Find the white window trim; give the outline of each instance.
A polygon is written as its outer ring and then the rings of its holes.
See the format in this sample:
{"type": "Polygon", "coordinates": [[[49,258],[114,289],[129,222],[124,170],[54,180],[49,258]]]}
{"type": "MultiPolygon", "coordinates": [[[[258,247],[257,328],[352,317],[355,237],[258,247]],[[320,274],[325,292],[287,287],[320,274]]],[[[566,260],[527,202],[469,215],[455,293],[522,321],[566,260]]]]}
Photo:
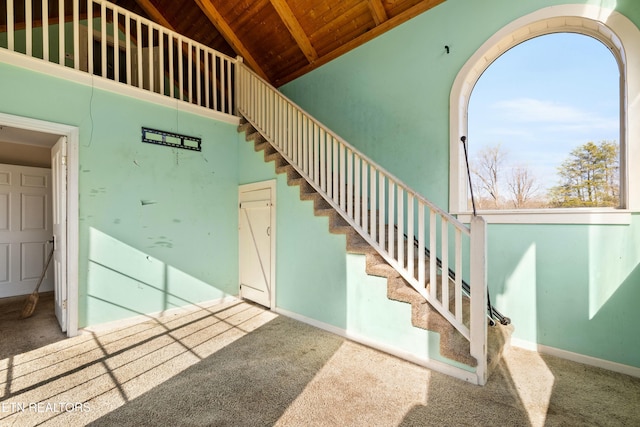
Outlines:
{"type": "Polygon", "coordinates": [[[562,32],[580,33],[596,38],[609,48],[618,62],[621,73],[620,117],[621,183],[621,194],[625,209],[603,208],[554,209],[482,211],[481,215],[490,223],[552,223],[575,224],[630,224],[632,212],[640,212],[640,162],[633,165],[628,164],[634,159],[640,159],[640,30],[627,18],[614,10],[591,5],[561,5],[544,8],[511,22],[489,38],[463,66],[457,76],[452,87],[450,98],[450,212],[459,216],[462,221],[468,221],[472,215],[467,206],[467,191],[468,181],[460,137],[468,135],[468,103],[475,84],[485,70],[503,53],[520,43],[541,35],[562,32]]]}

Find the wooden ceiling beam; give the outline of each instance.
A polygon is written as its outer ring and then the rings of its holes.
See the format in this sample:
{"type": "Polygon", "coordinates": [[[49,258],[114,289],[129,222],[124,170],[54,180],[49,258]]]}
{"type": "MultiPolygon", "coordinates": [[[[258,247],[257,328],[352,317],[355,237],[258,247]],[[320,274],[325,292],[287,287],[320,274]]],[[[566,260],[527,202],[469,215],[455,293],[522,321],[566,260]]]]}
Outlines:
{"type": "Polygon", "coordinates": [[[175,28],[165,17],[153,4],[150,0],[135,0],[139,7],[148,15],[151,20],[160,25],[172,31],[177,32],[175,28]]]}
{"type": "Polygon", "coordinates": [[[301,50],[305,55],[309,63],[313,64],[318,59],[318,55],[315,49],[311,43],[307,35],[292,11],[286,1],[287,0],[270,0],[271,3],[301,50]]]}
{"type": "Polygon", "coordinates": [[[289,82],[338,57],[357,47],[366,43],[374,38],[395,27],[444,2],[446,0],[424,0],[414,6],[376,26],[369,31],[332,51],[318,58],[316,62],[297,70],[289,75],[274,82],[274,86],[278,87],[289,82]]]}
{"type": "Polygon", "coordinates": [[[265,80],[270,81],[270,80],[246,47],[231,28],[216,7],[212,4],[211,0],[194,0],[195,2],[236,53],[241,56],[248,66],[265,80]]]}
{"type": "Polygon", "coordinates": [[[152,20],[166,28],[175,31],[175,29],[164,16],[153,4],[150,0],[134,0],[145,12],[152,20]]]}
{"type": "Polygon", "coordinates": [[[368,0],[368,4],[370,9],[376,25],[380,25],[381,24],[389,19],[386,11],[383,5],[381,0],[368,0]]]}

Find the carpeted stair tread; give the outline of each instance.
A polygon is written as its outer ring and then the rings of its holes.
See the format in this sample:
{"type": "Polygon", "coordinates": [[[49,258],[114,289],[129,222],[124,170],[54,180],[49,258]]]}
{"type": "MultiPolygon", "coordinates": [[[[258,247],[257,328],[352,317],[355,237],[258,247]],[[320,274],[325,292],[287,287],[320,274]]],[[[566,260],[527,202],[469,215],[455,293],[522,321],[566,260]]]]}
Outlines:
{"type": "Polygon", "coordinates": [[[375,264],[371,265],[367,264],[366,271],[367,275],[373,276],[389,278],[395,275],[396,277],[399,273],[392,267],[388,264],[384,263],[385,264],[375,264]]]}
{"type": "Polygon", "coordinates": [[[237,129],[238,133],[245,133],[245,135],[248,135],[249,131],[254,129],[250,122],[249,122],[243,117],[241,117],[240,122],[237,129]]]}
{"type": "Polygon", "coordinates": [[[287,181],[289,186],[299,186],[302,182],[306,182],[305,178],[301,176],[297,170],[293,169],[287,173],[287,181]]]}
{"type": "Polygon", "coordinates": [[[347,246],[346,248],[349,253],[365,255],[372,254],[377,254],[374,248],[358,233],[354,231],[351,233],[347,234],[347,246]]]}

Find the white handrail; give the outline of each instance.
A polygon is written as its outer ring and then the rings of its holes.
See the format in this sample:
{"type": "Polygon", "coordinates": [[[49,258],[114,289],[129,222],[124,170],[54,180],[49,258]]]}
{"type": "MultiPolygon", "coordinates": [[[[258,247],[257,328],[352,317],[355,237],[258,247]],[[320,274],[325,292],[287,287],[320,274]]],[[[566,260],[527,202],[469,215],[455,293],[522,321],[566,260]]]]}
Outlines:
{"type": "Polygon", "coordinates": [[[237,64],[237,109],[344,219],[401,274],[406,281],[413,287],[470,342],[471,355],[476,357],[478,381],[483,384],[486,374],[486,324],[487,290],[485,261],[486,253],[485,224],[481,217],[474,218],[471,229],[416,192],[327,128],[244,65],[237,64]],[[462,283],[463,267],[470,275],[471,297],[470,320],[464,320],[462,283]],[[455,280],[449,281],[448,271],[450,264],[455,271],[455,280]],[[436,266],[438,253],[442,260],[441,270],[436,266]],[[417,241],[417,249],[414,249],[414,236],[417,241]],[[424,255],[428,247],[429,257],[424,255]]]}
{"type": "Polygon", "coordinates": [[[76,0],[70,5],[61,0],[55,4],[49,0],[7,0],[7,17],[0,17],[0,22],[6,21],[6,26],[0,26],[0,33],[6,32],[6,43],[0,47],[91,74],[227,114],[234,114],[234,96],[232,74],[237,60],[197,42],[185,38],[181,35],[105,0],[76,0]],[[16,21],[15,10],[24,10],[24,23],[16,21]]]}

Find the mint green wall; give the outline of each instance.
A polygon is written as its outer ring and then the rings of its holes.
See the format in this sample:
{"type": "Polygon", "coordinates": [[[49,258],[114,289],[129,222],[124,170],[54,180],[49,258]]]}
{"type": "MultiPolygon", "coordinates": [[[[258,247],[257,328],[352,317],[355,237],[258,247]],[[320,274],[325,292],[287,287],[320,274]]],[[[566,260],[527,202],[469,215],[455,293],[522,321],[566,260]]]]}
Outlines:
{"type": "Polygon", "coordinates": [[[76,126],[80,129],[79,211],[80,223],[80,252],[79,269],[80,327],[213,299],[237,293],[237,135],[235,126],[108,92],[91,88],[0,63],[0,112],[76,126]],[[141,143],[141,126],[177,132],[202,138],[203,152],[193,152],[141,143]]]}
{"type": "MultiPolygon", "coordinates": [[[[483,42],[508,23],[526,14],[547,6],[569,3],[581,3],[613,7],[640,26],[640,5],[634,0],[563,1],[559,0],[492,0],[480,2],[472,0],[448,0],[433,9],[314,71],[282,87],[282,91],[306,110],[391,172],[442,207],[448,207],[449,175],[449,97],[453,81],[461,67],[483,42]],[[446,54],[444,45],[450,46],[450,54],[446,54]]],[[[636,327],[640,322],[640,311],[636,308],[640,297],[640,216],[635,215],[630,226],[494,225],[489,226],[489,280],[493,298],[498,308],[514,320],[516,338],[629,365],[640,366],[640,342],[636,327]]]]}
{"type": "Polygon", "coordinates": [[[511,317],[516,328],[516,337],[529,341],[634,366],[640,366],[640,353],[637,326],[640,316],[637,305],[640,300],[640,215],[634,215],[631,226],[494,225],[489,227],[489,280],[494,301],[503,312],[511,317]]]}

